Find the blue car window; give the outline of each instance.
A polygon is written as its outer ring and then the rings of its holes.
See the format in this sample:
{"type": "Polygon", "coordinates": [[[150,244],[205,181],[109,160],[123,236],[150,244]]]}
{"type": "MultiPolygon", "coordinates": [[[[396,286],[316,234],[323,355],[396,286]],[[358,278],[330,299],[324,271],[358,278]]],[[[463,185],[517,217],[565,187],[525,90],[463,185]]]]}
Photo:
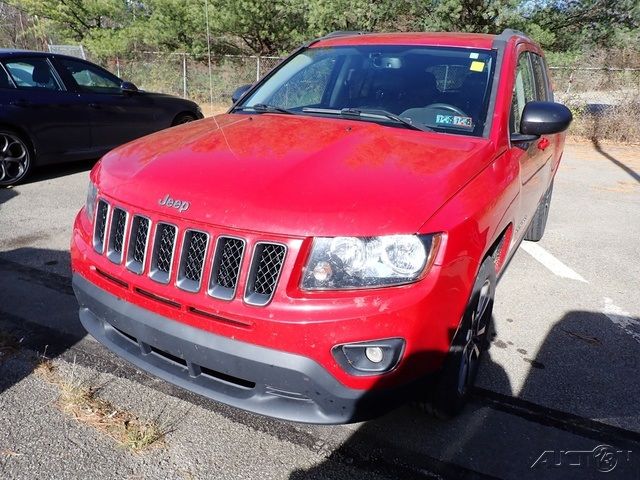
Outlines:
{"type": "Polygon", "coordinates": [[[99,68],[87,63],[73,60],[61,59],[60,63],[70,74],[80,89],[85,91],[97,93],[119,93],[121,90],[121,82],[118,78],[99,68]]]}
{"type": "Polygon", "coordinates": [[[43,58],[24,58],[9,61],[5,63],[6,68],[17,86],[22,89],[38,89],[58,91],[62,90],[60,85],[54,74],[51,66],[47,60],[43,58]]]}

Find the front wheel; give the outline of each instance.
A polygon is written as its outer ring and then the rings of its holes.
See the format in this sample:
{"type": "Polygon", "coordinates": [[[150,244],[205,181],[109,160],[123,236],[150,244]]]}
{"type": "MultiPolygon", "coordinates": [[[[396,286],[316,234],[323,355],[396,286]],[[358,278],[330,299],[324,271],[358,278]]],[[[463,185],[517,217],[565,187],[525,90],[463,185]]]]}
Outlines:
{"type": "Polygon", "coordinates": [[[542,239],[546,228],[553,188],[553,180],[552,182],[543,196],[529,225],[525,234],[524,239],[528,241],[532,241],[536,242],[542,239]]]}
{"type": "Polygon", "coordinates": [[[6,186],[15,185],[25,178],[32,168],[33,158],[29,144],[18,134],[12,130],[0,129],[0,186],[6,186]]]}
{"type": "Polygon", "coordinates": [[[174,120],[171,126],[175,126],[191,122],[196,120],[196,117],[192,114],[185,113],[177,116],[174,120]]]}
{"type": "Polygon", "coordinates": [[[421,403],[422,408],[439,418],[451,418],[460,412],[468,401],[471,389],[475,381],[482,356],[489,344],[489,336],[495,292],[496,280],[495,266],[492,257],[487,257],[482,264],[472,290],[471,295],[462,319],[451,345],[449,353],[443,367],[433,387],[427,393],[425,402],[421,403]]]}

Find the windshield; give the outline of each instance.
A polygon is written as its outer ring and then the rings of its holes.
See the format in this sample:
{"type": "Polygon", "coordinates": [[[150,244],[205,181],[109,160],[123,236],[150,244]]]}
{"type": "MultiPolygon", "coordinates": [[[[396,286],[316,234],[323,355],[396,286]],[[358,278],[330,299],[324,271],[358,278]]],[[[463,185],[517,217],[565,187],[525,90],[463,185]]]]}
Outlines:
{"type": "Polygon", "coordinates": [[[495,56],[494,51],[462,48],[400,46],[386,46],[374,45],[304,49],[282,65],[247,98],[237,106],[235,110],[262,112],[283,112],[297,114],[324,115],[378,122],[400,127],[414,126],[430,130],[478,136],[482,136],[488,107],[495,56]],[[377,111],[378,115],[364,115],[368,111],[377,111]],[[391,116],[380,115],[379,112],[389,112],[391,116]]]}

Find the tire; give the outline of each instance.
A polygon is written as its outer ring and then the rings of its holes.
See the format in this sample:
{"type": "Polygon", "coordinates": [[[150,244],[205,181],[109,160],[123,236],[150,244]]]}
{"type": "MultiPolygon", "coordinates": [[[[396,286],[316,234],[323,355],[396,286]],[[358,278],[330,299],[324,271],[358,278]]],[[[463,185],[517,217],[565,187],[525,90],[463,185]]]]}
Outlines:
{"type": "Polygon", "coordinates": [[[196,120],[196,116],[192,114],[187,113],[184,113],[177,115],[172,124],[172,126],[175,126],[191,122],[196,120]]]}
{"type": "Polygon", "coordinates": [[[4,187],[18,184],[27,177],[33,167],[34,159],[34,155],[29,142],[21,135],[11,129],[0,128],[0,187],[4,187]]]}
{"type": "Polygon", "coordinates": [[[492,257],[487,257],[482,264],[473,287],[470,298],[442,369],[433,383],[429,385],[423,395],[423,400],[418,402],[418,406],[424,411],[440,419],[446,419],[451,418],[461,412],[468,400],[484,353],[488,349],[493,305],[495,296],[496,276],[495,267],[492,257]]]}
{"type": "Polygon", "coordinates": [[[553,181],[543,196],[529,225],[525,234],[524,239],[528,241],[532,241],[536,242],[541,240],[544,234],[549,213],[553,187],[553,181]]]}

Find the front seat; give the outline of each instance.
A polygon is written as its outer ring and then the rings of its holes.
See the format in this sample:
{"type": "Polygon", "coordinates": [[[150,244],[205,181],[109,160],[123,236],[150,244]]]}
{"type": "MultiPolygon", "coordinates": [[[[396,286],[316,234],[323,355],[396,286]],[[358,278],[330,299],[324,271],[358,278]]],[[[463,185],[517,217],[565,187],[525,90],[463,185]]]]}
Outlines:
{"type": "Polygon", "coordinates": [[[52,81],[52,77],[50,69],[48,65],[44,62],[39,62],[35,64],[32,74],[32,81],[39,87],[48,87],[52,81]]]}
{"type": "Polygon", "coordinates": [[[408,109],[417,108],[421,108],[433,103],[438,102],[436,98],[439,91],[437,87],[437,80],[433,73],[422,70],[416,71],[407,71],[404,75],[405,84],[402,90],[400,101],[401,105],[399,111],[402,112],[408,109]]]}

